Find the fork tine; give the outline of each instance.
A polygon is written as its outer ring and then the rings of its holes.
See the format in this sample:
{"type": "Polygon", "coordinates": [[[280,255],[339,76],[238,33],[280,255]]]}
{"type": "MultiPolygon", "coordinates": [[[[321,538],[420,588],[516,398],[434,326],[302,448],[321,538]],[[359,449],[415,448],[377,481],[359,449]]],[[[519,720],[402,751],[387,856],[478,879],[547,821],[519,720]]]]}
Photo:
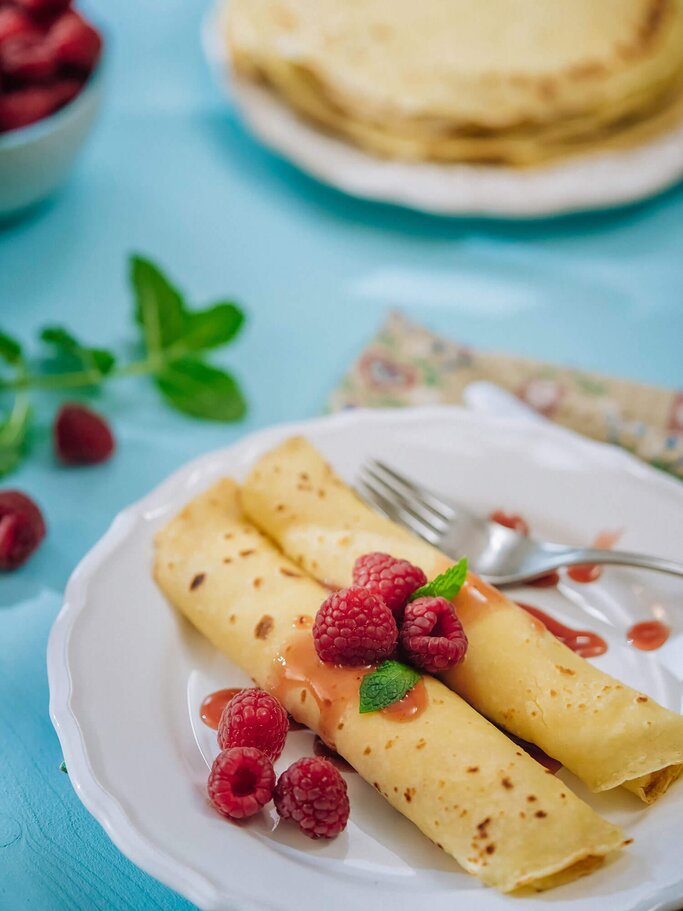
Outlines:
{"type": "Polygon", "coordinates": [[[387,475],[397,484],[408,491],[413,497],[420,500],[423,505],[444,521],[448,522],[454,517],[455,511],[451,506],[426,488],[406,477],[379,460],[371,459],[368,463],[378,474],[387,475]]]}
{"type": "Polygon", "coordinates": [[[369,476],[360,477],[359,485],[364,493],[373,503],[377,504],[390,519],[406,527],[434,545],[438,544],[441,536],[435,528],[425,522],[395,499],[393,491],[389,490],[388,495],[380,487],[376,480],[369,476]]]}
{"type": "Polygon", "coordinates": [[[361,481],[360,486],[367,500],[381,511],[387,518],[408,529],[433,545],[438,545],[440,537],[433,529],[416,519],[406,510],[395,502],[386,497],[374,484],[366,481],[361,481]]]}
{"type": "Polygon", "coordinates": [[[375,471],[373,467],[366,465],[362,470],[366,476],[370,477],[391,497],[421,521],[433,528],[438,533],[443,534],[448,530],[449,522],[425,504],[415,494],[407,494],[396,485],[387,481],[379,472],[375,471]]]}

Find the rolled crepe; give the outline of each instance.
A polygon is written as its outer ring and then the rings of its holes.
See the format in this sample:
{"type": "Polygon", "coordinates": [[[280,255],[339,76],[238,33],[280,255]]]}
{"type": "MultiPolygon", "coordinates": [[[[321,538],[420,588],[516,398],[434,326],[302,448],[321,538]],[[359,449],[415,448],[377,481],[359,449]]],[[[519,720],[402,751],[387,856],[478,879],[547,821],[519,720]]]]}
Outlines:
{"type": "Polygon", "coordinates": [[[291,563],[241,516],[236,486],[226,479],[192,502],[157,536],[154,575],[165,595],[194,625],[259,684],[276,695],[295,718],[317,732],[358,770],[386,799],[469,872],[505,892],[524,886],[545,889],[588,872],[624,843],[623,833],[596,813],[455,694],[434,678],[426,676],[392,714],[389,710],[360,715],[359,686],[366,669],[348,669],[323,664],[317,659],[310,629],[314,615],[328,592],[291,563]]]}
{"type": "MultiPolygon", "coordinates": [[[[623,785],[649,804],[656,800],[679,775],[683,767],[683,718],[597,669],[557,640],[539,621],[471,573],[454,603],[470,643],[464,662],[442,675],[443,681],[489,719],[554,756],[596,792],[623,785]]],[[[320,454],[305,438],[292,438],[259,460],[241,491],[244,510],[251,520],[275,540],[282,550],[313,576],[335,587],[350,585],[354,561],[364,553],[379,551],[412,561],[432,578],[453,562],[432,546],[371,510],[333,471],[320,454]]]]}

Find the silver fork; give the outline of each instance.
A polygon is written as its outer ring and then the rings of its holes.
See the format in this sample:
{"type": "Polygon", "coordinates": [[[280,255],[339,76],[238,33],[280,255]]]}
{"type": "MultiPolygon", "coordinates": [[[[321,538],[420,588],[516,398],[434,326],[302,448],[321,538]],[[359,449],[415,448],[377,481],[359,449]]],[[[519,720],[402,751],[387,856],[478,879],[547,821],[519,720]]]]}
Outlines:
{"type": "Polygon", "coordinates": [[[499,586],[533,580],[561,567],[585,564],[614,564],[649,569],[683,577],[683,564],[643,554],[592,548],[581,548],[539,541],[475,515],[460,505],[442,497],[377,460],[370,460],[360,469],[359,492],[390,519],[412,531],[454,559],[467,555],[470,568],[487,581],[499,586]]]}

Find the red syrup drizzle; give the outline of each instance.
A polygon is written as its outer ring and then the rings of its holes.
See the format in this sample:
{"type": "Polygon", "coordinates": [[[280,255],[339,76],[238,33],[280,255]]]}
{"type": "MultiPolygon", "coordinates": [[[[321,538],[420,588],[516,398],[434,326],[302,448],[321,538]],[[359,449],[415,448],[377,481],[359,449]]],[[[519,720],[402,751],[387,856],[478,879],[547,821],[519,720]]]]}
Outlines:
{"type": "Polygon", "coordinates": [[[354,772],[356,771],[341,755],[324,743],[324,742],[317,734],[314,740],[313,749],[315,756],[327,759],[340,771],[345,772],[354,772]]]}
{"type": "MultiPolygon", "coordinates": [[[[219,725],[221,716],[225,707],[237,693],[241,692],[243,688],[229,688],[214,692],[205,698],[201,704],[200,709],[200,718],[210,728],[217,730],[219,725]]],[[[308,730],[307,726],[295,720],[293,716],[289,715],[289,730],[293,731],[308,730]]]]}
{"type": "MultiPolygon", "coordinates": [[[[603,570],[602,565],[592,564],[581,564],[567,568],[567,576],[577,583],[586,584],[596,581],[601,577],[603,570]]],[[[597,535],[593,544],[594,547],[604,549],[610,549],[617,543],[622,533],[621,529],[616,531],[605,531],[601,532],[597,535]]]]}
{"type": "MultiPolygon", "coordinates": [[[[489,520],[515,531],[524,536],[528,536],[530,532],[529,524],[518,514],[508,514],[501,510],[495,510],[489,516],[489,520]]],[[[587,584],[595,581],[601,577],[603,569],[601,565],[594,564],[582,564],[566,568],[567,576],[577,583],[587,584]]],[[[611,549],[621,536],[622,530],[600,532],[592,545],[597,548],[611,549]]],[[[542,588],[556,587],[560,581],[560,576],[557,571],[553,571],[527,583],[532,586],[542,588]]]]}
{"type": "MultiPolygon", "coordinates": [[[[506,513],[502,510],[496,510],[489,514],[489,520],[507,528],[511,529],[524,536],[528,536],[530,532],[529,524],[519,514],[510,514],[506,513]]],[[[528,584],[538,588],[555,587],[559,583],[560,577],[558,571],[553,571],[547,574],[529,582],[528,584]]]]}
{"type": "Polygon", "coordinates": [[[529,528],[528,524],[522,517],[517,514],[510,514],[506,513],[502,510],[495,510],[489,514],[489,521],[494,522],[504,527],[511,529],[524,536],[529,536],[529,528]]]}
{"type": "Polygon", "coordinates": [[[558,571],[555,570],[536,579],[528,581],[527,585],[540,588],[545,588],[556,587],[561,579],[558,571]]]}
{"type": "Polygon", "coordinates": [[[660,648],[667,640],[670,634],[670,629],[660,621],[656,620],[644,621],[633,625],[627,632],[627,640],[636,648],[646,651],[651,651],[660,648]]]}
{"type": "Polygon", "coordinates": [[[539,609],[522,602],[517,602],[517,604],[537,619],[558,639],[575,653],[584,658],[596,657],[605,653],[608,647],[606,641],[596,633],[584,630],[575,630],[562,624],[539,609]]]}
{"type": "Polygon", "coordinates": [[[219,690],[209,695],[202,701],[199,712],[201,720],[210,728],[217,730],[220,722],[220,719],[224,709],[234,696],[241,692],[244,687],[238,688],[228,688],[219,690]]]}
{"type": "Polygon", "coordinates": [[[500,728],[501,732],[505,734],[508,738],[526,752],[532,758],[554,775],[562,768],[562,764],[557,760],[551,757],[535,744],[527,741],[511,733],[504,728],[500,728]]]}

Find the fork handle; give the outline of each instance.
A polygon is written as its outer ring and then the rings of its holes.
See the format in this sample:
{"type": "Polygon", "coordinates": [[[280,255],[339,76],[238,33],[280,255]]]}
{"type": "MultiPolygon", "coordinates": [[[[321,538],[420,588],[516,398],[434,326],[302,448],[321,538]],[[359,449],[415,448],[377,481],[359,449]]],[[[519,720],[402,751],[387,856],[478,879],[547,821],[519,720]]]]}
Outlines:
{"type": "Polygon", "coordinates": [[[557,564],[555,568],[585,564],[601,564],[622,565],[648,569],[683,577],[683,563],[637,553],[593,548],[568,548],[556,551],[557,564]]]}

